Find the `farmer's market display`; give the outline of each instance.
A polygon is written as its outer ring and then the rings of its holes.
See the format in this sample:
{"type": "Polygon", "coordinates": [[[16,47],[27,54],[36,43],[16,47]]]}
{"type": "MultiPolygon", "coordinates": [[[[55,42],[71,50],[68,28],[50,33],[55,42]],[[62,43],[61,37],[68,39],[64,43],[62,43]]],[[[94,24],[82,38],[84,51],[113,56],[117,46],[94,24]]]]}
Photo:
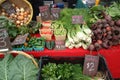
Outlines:
{"type": "MultiPolygon", "coordinates": [[[[66,8],[61,10],[59,19],[54,21],[45,21],[40,24],[40,23],[33,21],[28,24],[29,25],[24,25],[17,27],[17,25],[13,21],[6,17],[2,16],[0,16],[0,23],[2,23],[3,27],[7,29],[9,35],[12,40],[11,41],[18,35],[23,35],[27,33],[29,33],[30,34],[30,38],[32,37],[31,34],[39,33],[41,34],[39,35],[45,38],[45,41],[51,41],[55,39],[55,41],[61,41],[65,42],[64,46],[70,49],[76,48],[80,48],[92,50],[100,50],[101,48],[105,48],[107,49],[114,45],[120,44],[119,43],[119,32],[120,34],[119,26],[120,26],[119,22],[120,22],[118,13],[119,11],[119,3],[114,2],[110,7],[98,6],[94,6],[91,8],[90,9],[86,8],[74,9],[70,9],[66,8]],[[83,23],[79,24],[73,24],[72,21],[72,17],[75,16],[82,16],[83,23]],[[117,11],[112,12],[112,9],[114,9],[117,11]]],[[[52,49],[54,49],[53,47],[52,49]]],[[[33,45],[32,46],[33,48],[33,45]]]]}
{"type": "MultiPolygon", "coordinates": [[[[18,7],[17,5],[13,4],[12,5],[15,9],[15,13],[9,13],[0,7],[0,29],[6,29],[10,37],[11,44],[13,42],[18,35],[24,35],[28,33],[29,35],[27,36],[25,41],[21,44],[13,45],[13,50],[21,51],[30,52],[36,53],[37,51],[39,53],[45,50],[49,50],[48,53],[51,50],[55,51],[56,50],[70,49],[73,50],[73,48],[78,48],[74,50],[77,50],[83,48],[84,50],[97,51],[103,49],[108,49],[112,47],[112,46],[119,45],[120,43],[120,14],[119,16],[120,8],[120,3],[118,3],[114,2],[111,6],[107,7],[101,6],[102,5],[96,6],[94,6],[90,8],[83,8],[77,9],[79,8],[71,9],[65,8],[61,10],[60,9],[60,14],[59,19],[52,21],[53,20],[45,21],[41,22],[41,23],[34,21],[29,22],[30,19],[32,14],[32,11],[23,7],[18,7]],[[82,21],[80,22],[73,22],[73,17],[77,17],[75,16],[79,17],[78,21],[82,21]]],[[[14,58],[10,55],[6,55],[4,59],[0,60],[0,72],[2,76],[3,77],[0,77],[1,80],[7,79],[16,80],[22,79],[27,80],[35,80],[36,76],[37,76],[38,70],[30,60],[25,58],[24,56],[19,55],[14,58]]],[[[44,65],[41,69],[40,71],[41,71],[40,75],[42,76],[42,80],[90,80],[94,80],[101,79],[106,76],[106,73],[104,71],[99,73],[98,71],[98,74],[103,75],[98,77],[92,78],[89,76],[83,75],[82,69],[83,65],[79,64],[80,63],[74,64],[65,62],[61,64],[57,63],[53,63],[49,62],[49,63],[44,65]]],[[[59,54],[60,50],[59,52],[58,50],[58,56],[59,54]]],[[[0,40],[1,43],[3,41],[1,40],[0,40]]],[[[51,55],[52,51],[51,53],[48,55],[51,55]]],[[[50,17],[52,16],[47,16],[50,17]]]]}

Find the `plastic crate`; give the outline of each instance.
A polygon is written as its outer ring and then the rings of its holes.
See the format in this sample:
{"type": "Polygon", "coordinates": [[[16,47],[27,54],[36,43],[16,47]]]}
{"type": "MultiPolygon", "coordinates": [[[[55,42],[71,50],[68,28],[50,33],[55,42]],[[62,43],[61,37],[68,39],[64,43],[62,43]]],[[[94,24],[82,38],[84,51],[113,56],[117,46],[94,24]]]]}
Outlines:
{"type": "Polygon", "coordinates": [[[43,47],[37,48],[34,47],[34,51],[43,51],[45,49],[43,47]]]}
{"type": "Polygon", "coordinates": [[[14,50],[18,51],[22,51],[23,49],[23,47],[19,47],[21,48],[11,48],[14,50]]]}
{"type": "MultiPolygon", "coordinates": [[[[43,80],[41,74],[41,70],[45,64],[48,64],[50,62],[58,64],[63,64],[64,62],[68,63],[77,64],[79,63],[83,65],[84,63],[84,57],[41,57],[39,61],[39,65],[40,69],[39,74],[37,80],[43,80]]],[[[99,64],[98,70],[104,72],[106,76],[106,80],[114,80],[112,77],[110,72],[107,66],[105,59],[101,56],[100,55],[99,64]]]]}
{"type": "Polygon", "coordinates": [[[31,48],[23,46],[23,51],[32,51],[33,49],[33,47],[29,47],[31,48]]]}

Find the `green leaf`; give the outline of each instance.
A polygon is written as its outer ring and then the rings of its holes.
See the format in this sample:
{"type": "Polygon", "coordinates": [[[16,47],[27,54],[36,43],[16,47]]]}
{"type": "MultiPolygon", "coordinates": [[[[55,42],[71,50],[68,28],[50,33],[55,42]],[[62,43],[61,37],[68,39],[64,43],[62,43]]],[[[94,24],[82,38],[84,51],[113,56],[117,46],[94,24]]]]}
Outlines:
{"type": "Polygon", "coordinates": [[[38,71],[40,70],[37,68],[36,67],[33,63],[32,60],[29,59],[21,55],[17,55],[19,56],[16,56],[14,60],[10,63],[9,71],[10,75],[9,73],[10,77],[10,79],[8,80],[36,80],[38,71]]]}
{"type": "Polygon", "coordinates": [[[0,80],[9,80],[9,74],[8,76],[9,70],[8,72],[9,65],[13,58],[13,56],[9,54],[6,56],[5,57],[1,62],[0,60],[0,80]]]}

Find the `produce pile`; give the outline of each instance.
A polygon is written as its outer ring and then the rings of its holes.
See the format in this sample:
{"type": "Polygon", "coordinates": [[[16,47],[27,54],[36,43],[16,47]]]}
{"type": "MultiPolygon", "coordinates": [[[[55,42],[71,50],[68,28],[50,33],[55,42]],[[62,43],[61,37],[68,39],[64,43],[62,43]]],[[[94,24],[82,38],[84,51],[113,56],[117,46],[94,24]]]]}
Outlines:
{"type": "Polygon", "coordinates": [[[115,1],[111,6],[105,9],[100,8],[102,9],[98,11],[102,11],[101,12],[99,15],[101,16],[101,18],[97,18],[97,21],[90,26],[92,27],[90,27],[93,33],[92,39],[92,43],[89,47],[90,50],[100,50],[102,48],[108,49],[109,48],[112,46],[120,44],[120,14],[119,16],[120,9],[120,5],[119,3],[115,3],[115,1]]]}
{"type": "MultiPolygon", "coordinates": [[[[26,8],[21,7],[23,6],[19,7],[17,6],[19,5],[15,5],[15,4],[10,2],[10,3],[12,6],[14,10],[14,13],[7,13],[5,9],[3,7],[2,9],[0,5],[0,13],[1,11],[0,15],[3,16],[5,16],[14,21],[15,24],[19,27],[22,25],[27,24],[31,17],[31,13],[32,14],[30,10],[26,8]]],[[[6,6],[5,8],[7,8],[6,6]]],[[[9,1],[8,0],[8,2],[9,2],[9,1]]],[[[9,5],[8,4],[8,6],[9,6],[9,5]]]]}
{"type": "Polygon", "coordinates": [[[84,75],[83,76],[82,67],[80,64],[75,64],[67,63],[59,64],[53,63],[49,63],[45,65],[44,65],[42,69],[41,70],[42,80],[100,80],[98,79],[102,80],[106,80],[101,77],[103,76],[99,76],[92,78],[88,76],[84,75]]]}
{"type": "Polygon", "coordinates": [[[99,50],[103,48],[107,49],[111,47],[111,46],[118,45],[120,42],[120,35],[119,37],[120,29],[120,24],[119,26],[120,20],[120,14],[119,16],[120,8],[120,3],[118,3],[114,2],[111,6],[105,8],[104,6],[93,6],[92,8],[88,9],[89,8],[81,9],[63,9],[61,12],[60,16],[61,16],[59,20],[56,21],[62,21],[63,26],[67,31],[67,38],[65,43],[66,44],[64,45],[70,49],[74,48],[79,48],[81,47],[85,49],[94,50],[99,50]],[[83,17],[84,23],[82,24],[72,24],[72,16],[74,16],[75,15],[82,15],[83,17]]]}

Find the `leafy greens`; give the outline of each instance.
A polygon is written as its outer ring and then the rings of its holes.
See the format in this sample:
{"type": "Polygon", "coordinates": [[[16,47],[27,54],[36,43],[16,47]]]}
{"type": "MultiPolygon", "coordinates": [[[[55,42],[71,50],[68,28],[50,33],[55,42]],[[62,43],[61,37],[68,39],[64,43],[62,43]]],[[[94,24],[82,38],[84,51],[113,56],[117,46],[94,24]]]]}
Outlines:
{"type": "Polygon", "coordinates": [[[37,74],[39,69],[37,68],[36,67],[33,63],[32,60],[29,59],[21,55],[19,55],[14,58],[13,59],[12,55],[9,54],[6,56],[5,57],[1,62],[0,60],[0,80],[36,80],[37,78],[37,74]]]}

